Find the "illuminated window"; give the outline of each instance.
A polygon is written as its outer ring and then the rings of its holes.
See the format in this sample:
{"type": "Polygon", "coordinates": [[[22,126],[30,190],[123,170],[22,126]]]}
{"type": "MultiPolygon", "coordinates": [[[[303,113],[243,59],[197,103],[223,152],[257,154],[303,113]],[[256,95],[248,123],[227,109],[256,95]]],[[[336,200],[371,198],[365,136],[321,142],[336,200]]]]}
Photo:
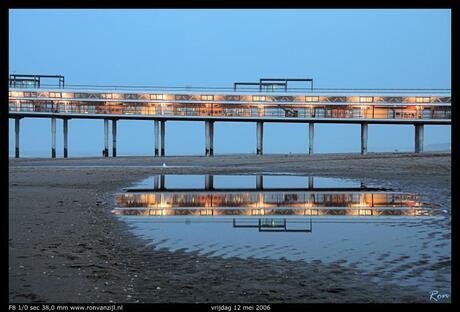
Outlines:
{"type": "Polygon", "coordinates": [[[317,102],[319,101],[319,97],[317,96],[306,96],[305,99],[306,102],[317,102]]]}
{"type": "Polygon", "coordinates": [[[212,101],[214,98],[214,96],[212,95],[201,95],[201,100],[204,101],[212,101]]]}
{"type": "Polygon", "coordinates": [[[12,92],[10,90],[8,94],[9,94],[9,98],[10,97],[12,96],[12,92]]]}
{"type": "Polygon", "coordinates": [[[252,99],[254,101],[266,101],[266,96],[253,96],[252,99]]]}
{"type": "Polygon", "coordinates": [[[305,210],[304,214],[307,215],[318,215],[318,209],[305,209],[305,210]]]}
{"type": "Polygon", "coordinates": [[[360,97],[360,102],[363,103],[370,103],[374,101],[372,100],[374,100],[372,96],[370,97],[360,97]]]}
{"type": "Polygon", "coordinates": [[[63,95],[59,92],[50,92],[49,95],[49,97],[54,98],[59,98],[63,95]]]}
{"type": "Polygon", "coordinates": [[[153,209],[149,210],[149,213],[150,215],[161,216],[165,215],[165,210],[163,209],[153,209]]]}
{"type": "Polygon", "coordinates": [[[106,99],[112,99],[112,94],[110,93],[103,93],[102,95],[101,93],[101,98],[106,99]]]}
{"type": "Polygon", "coordinates": [[[368,216],[373,215],[372,210],[370,209],[359,209],[358,212],[359,215],[362,216],[368,216]]]}
{"type": "Polygon", "coordinates": [[[200,209],[200,215],[213,215],[213,210],[211,209],[200,209]]]}
{"type": "Polygon", "coordinates": [[[266,212],[262,209],[251,209],[251,214],[254,215],[264,215],[265,213],[266,212]]]}
{"type": "Polygon", "coordinates": [[[150,99],[153,100],[163,100],[165,99],[165,95],[163,94],[150,94],[150,99]]]}
{"type": "Polygon", "coordinates": [[[430,99],[431,101],[430,97],[416,97],[416,103],[430,103],[430,99]]]}

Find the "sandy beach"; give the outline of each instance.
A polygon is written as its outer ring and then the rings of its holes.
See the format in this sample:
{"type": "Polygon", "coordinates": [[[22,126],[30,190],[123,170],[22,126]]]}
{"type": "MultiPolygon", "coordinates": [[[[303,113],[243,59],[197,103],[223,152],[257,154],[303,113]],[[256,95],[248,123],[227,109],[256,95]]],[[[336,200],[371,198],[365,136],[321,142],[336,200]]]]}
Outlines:
{"type": "MultiPolygon", "coordinates": [[[[44,159],[9,159],[9,302],[97,303],[120,302],[132,303],[197,302],[317,303],[328,302],[430,302],[429,288],[402,286],[391,282],[391,276],[384,275],[388,282],[372,282],[369,274],[342,263],[305,262],[299,261],[208,257],[182,251],[154,250],[130,232],[126,224],[116,219],[111,213],[114,203],[113,194],[134,183],[155,174],[224,174],[280,172],[328,177],[359,178],[367,183],[418,194],[433,204],[434,213],[448,217],[432,221],[430,237],[425,246],[428,251],[431,244],[450,244],[451,180],[451,153],[371,153],[365,156],[356,154],[288,155],[194,157],[190,156],[157,158],[146,157],[44,159]]],[[[451,259],[449,255],[435,261],[427,260],[423,263],[411,262],[415,275],[419,266],[437,273],[433,276],[433,290],[441,287],[450,294],[450,283],[451,259]]]]}

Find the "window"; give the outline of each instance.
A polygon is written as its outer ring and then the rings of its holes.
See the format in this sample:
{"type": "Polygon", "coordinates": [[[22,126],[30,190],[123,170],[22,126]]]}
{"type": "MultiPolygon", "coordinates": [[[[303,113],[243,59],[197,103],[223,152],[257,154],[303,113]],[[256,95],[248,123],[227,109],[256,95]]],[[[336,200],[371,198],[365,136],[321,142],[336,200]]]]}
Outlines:
{"type": "Polygon", "coordinates": [[[240,101],[240,96],[238,95],[227,95],[229,96],[225,96],[225,101],[240,101]]]}
{"type": "Polygon", "coordinates": [[[60,98],[62,96],[61,92],[49,92],[49,97],[54,98],[60,98]]]}
{"type": "Polygon", "coordinates": [[[189,95],[175,95],[175,100],[190,100],[191,98],[191,96],[189,95]]]}
{"type": "Polygon", "coordinates": [[[214,96],[212,95],[201,95],[201,100],[204,101],[212,101],[214,98],[214,96]]]}
{"type": "Polygon", "coordinates": [[[429,97],[416,97],[416,103],[429,103],[431,102],[431,98],[429,97]]]}
{"type": "Polygon", "coordinates": [[[213,210],[211,209],[200,209],[200,215],[213,215],[213,210]]]}
{"type": "Polygon", "coordinates": [[[266,96],[253,96],[252,99],[254,101],[266,101],[266,96]]]}
{"type": "Polygon", "coordinates": [[[140,95],[136,94],[125,93],[124,95],[124,99],[137,99],[140,97],[138,96],[140,95]]]}
{"type": "Polygon", "coordinates": [[[373,215],[372,210],[370,209],[359,209],[358,211],[358,215],[363,216],[368,216],[373,215]]]}
{"type": "Polygon", "coordinates": [[[317,102],[319,101],[319,97],[317,96],[306,96],[305,99],[306,102],[317,102]]]}
{"type": "Polygon", "coordinates": [[[153,100],[163,100],[165,99],[165,95],[163,94],[150,94],[150,99],[153,100]]]}
{"type": "Polygon", "coordinates": [[[10,90],[8,93],[9,97],[13,96],[12,95],[12,92],[10,90]]]}
{"type": "Polygon", "coordinates": [[[372,100],[374,100],[372,96],[370,97],[362,97],[364,96],[360,97],[360,103],[370,103],[374,101],[372,100]]]}
{"type": "Polygon", "coordinates": [[[102,93],[101,96],[101,98],[106,99],[112,99],[112,94],[110,93],[102,93]]]}

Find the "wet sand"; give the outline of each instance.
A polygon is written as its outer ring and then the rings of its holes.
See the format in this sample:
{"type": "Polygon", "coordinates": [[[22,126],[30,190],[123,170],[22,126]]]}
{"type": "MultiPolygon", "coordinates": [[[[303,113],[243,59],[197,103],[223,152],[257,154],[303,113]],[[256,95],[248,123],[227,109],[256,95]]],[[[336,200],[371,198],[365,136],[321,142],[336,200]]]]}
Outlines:
{"type": "MultiPolygon", "coordinates": [[[[354,154],[331,154],[308,157],[301,155],[232,156],[200,157],[166,157],[159,159],[148,157],[138,157],[63,159],[11,159],[9,173],[9,295],[10,302],[210,302],[214,303],[235,302],[307,302],[429,302],[429,289],[401,286],[391,282],[391,275],[383,282],[373,282],[368,274],[342,263],[305,262],[297,261],[208,257],[181,251],[154,250],[129,232],[126,224],[117,220],[110,212],[113,207],[113,194],[122,188],[155,174],[223,174],[281,172],[329,177],[360,178],[369,184],[373,183],[398,190],[423,194],[425,199],[433,203],[434,213],[446,210],[450,216],[451,202],[451,153],[397,154],[371,154],[364,156],[354,154]]],[[[450,294],[450,289],[444,289],[451,282],[445,278],[451,271],[450,255],[442,260],[427,264],[438,274],[433,277],[433,290],[443,284],[442,291],[450,294]]],[[[450,244],[450,217],[432,221],[434,241],[428,243],[450,244]]],[[[415,273],[419,263],[411,262],[415,273]]]]}

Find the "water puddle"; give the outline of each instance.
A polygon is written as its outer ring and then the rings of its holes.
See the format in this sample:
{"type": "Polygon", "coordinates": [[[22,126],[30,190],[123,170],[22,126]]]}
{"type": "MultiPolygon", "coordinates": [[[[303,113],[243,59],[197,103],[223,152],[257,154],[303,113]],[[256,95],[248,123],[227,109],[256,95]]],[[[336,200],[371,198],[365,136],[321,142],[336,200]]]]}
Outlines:
{"type": "MultiPolygon", "coordinates": [[[[206,256],[279,259],[283,258],[291,260],[333,262],[344,264],[372,273],[377,280],[386,279],[409,285],[433,285],[436,272],[429,266],[450,256],[450,242],[443,244],[433,235],[432,220],[445,217],[434,212],[430,204],[422,201],[419,195],[364,185],[361,181],[286,175],[241,175],[235,176],[163,175],[151,177],[116,195],[116,206],[112,212],[119,218],[127,222],[136,235],[152,241],[152,247],[158,249],[195,251],[206,256]]],[[[443,285],[447,277],[436,276],[436,280],[443,285]]]]}

